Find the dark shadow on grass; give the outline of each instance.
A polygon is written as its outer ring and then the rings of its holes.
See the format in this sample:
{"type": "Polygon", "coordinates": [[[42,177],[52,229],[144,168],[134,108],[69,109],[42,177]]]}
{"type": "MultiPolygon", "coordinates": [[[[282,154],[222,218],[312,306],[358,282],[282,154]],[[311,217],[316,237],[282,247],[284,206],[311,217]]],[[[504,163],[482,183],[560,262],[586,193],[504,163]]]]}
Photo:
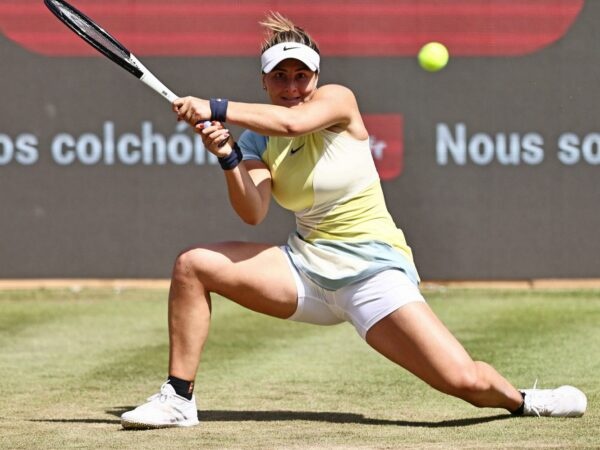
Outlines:
{"type": "MultiPolygon", "coordinates": [[[[386,425],[397,426],[434,428],[470,426],[500,420],[510,419],[512,416],[508,414],[499,414],[491,416],[446,420],[436,422],[430,421],[415,421],[368,418],[361,414],[332,412],[290,411],[283,410],[263,411],[241,410],[237,411],[231,410],[206,410],[197,412],[200,422],[234,422],[253,421],[257,422],[294,421],[303,421],[324,422],[340,424],[386,425]]],[[[131,410],[133,406],[126,407],[115,407],[105,412],[118,417],[124,412],[131,410]]]]}
{"type": "Polygon", "coordinates": [[[79,423],[100,424],[120,424],[120,420],[108,419],[31,419],[28,421],[32,422],[55,423],[79,423]]]}
{"type": "Polygon", "coordinates": [[[345,423],[371,425],[385,425],[415,427],[428,427],[432,428],[441,427],[446,427],[469,426],[504,419],[512,417],[507,414],[501,414],[492,416],[460,419],[446,420],[437,422],[425,421],[417,421],[395,420],[368,418],[361,414],[349,413],[325,412],[291,411],[242,411],[220,410],[213,410],[211,411],[199,411],[199,420],[206,422],[253,421],[294,421],[298,420],[307,421],[324,422],[341,424],[345,423]]]}

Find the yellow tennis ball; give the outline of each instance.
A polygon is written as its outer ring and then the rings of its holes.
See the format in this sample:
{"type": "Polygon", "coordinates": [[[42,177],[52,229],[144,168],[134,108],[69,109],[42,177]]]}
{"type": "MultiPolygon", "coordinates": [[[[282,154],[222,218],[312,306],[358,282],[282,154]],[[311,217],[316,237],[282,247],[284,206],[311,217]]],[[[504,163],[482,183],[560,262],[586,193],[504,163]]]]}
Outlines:
{"type": "Polygon", "coordinates": [[[421,67],[425,70],[431,72],[435,72],[440,70],[445,67],[449,59],[449,53],[446,47],[442,44],[438,42],[431,42],[424,45],[420,50],[418,54],[418,60],[421,67]]]}

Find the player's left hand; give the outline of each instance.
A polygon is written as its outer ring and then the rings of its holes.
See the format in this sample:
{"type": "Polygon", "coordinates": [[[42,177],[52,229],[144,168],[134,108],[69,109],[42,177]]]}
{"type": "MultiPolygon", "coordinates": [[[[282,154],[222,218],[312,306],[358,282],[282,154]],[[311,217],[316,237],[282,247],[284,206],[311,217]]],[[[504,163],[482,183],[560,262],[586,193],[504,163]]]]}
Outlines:
{"type": "Polygon", "coordinates": [[[189,125],[194,126],[200,122],[210,119],[211,115],[210,105],[210,101],[190,96],[177,98],[172,104],[173,110],[177,115],[177,121],[186,121],[189,125]]]}

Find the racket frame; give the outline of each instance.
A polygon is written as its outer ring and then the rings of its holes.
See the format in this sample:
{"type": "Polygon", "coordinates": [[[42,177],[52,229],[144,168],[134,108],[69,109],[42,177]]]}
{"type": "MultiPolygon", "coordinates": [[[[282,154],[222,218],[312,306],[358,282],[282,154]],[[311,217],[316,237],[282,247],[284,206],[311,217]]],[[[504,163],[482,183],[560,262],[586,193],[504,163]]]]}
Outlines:
{"type": "Polygon", "coordinates": [[[162,96],[171,103],[179,97],[169,89],[130,52],[126,47],[89,17],[70,4],[63,0],[43,0],[50,11],[62,22],[86,42],[98,51],[115,63],[132,74],[137,78],[162,96]],[[55,4],[59,4],[71,12],[104,37],[129,57],[125,59],[111,51],[92,38],[73,21],[71,17],[63,13],[55,4]]]}

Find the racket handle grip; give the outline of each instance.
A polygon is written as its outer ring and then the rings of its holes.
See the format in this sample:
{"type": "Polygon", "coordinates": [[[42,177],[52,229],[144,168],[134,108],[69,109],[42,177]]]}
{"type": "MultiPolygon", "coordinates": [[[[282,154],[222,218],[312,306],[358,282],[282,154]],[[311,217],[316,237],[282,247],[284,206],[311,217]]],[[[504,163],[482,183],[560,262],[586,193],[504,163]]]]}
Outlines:
{"type": "Polygon", "coordinates": [[[160,94],[164,96],[169,103],[173,103],[179,97],[167,88],[165,86],[164,89],[160,91],[156,91],[160,94]]]}
{"type": "Polygon", "coordinates": [[[141,70],[142,75],[138,78],[149,87],[164,98],[170,103],[173,103],[179,97],[175,94],[165,85],[151,72],[132,54],[130,54],[130,59],[136,67],[141,70]]]}

